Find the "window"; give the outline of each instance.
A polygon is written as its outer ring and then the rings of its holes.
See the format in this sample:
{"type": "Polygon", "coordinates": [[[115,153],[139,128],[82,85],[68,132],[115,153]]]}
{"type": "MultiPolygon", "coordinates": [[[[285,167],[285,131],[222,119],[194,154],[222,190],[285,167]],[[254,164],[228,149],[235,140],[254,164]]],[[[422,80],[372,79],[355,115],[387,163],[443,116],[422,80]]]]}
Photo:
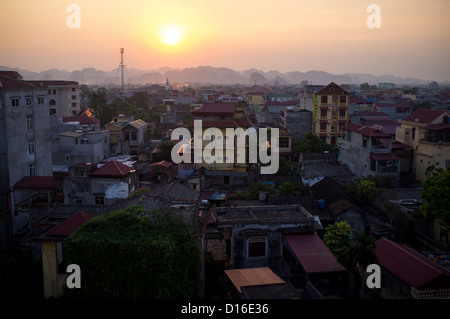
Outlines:
{"type": "Polygon", "coordinates": [[[50,95],[52,94],[52,90],[50,88],[48,91],[49,96],[50,95]]]}
{"type": "Polygon", "coordinates": [[[367,138],[363,138],[363,144],[362,142],[363,147],[367,147],[367,143],[368,139],[367,138]]]}
{"type": "Polygon", "coordinates": [[[16,97],[12,98],[11,99],[11,106],[14,107],[18,107],[20,102],[20,98],[16,97]]]}
{"type": "Polygon", "coordinates": [[[28,131],[33,129],[33,115],[27,115],[27,129],[28,131]]]}
{"type": "Polygon", "coordinates": [[[327,104],[328,98],[328,96],[321,96],[321,103],[323,104],[327,104]]]}
{"type": "Polygon", "coordinates": [[[344,109],[340,109],[339,112],[339,116],[341,117],[345,117],[346,115],[346,110],[344,109]]]}
{"type": "Polygon", "coordinates": [[[72,95],[72,100],[76,100],[76,95],[72,95]]]}
{"type": "Polygon", "coordinates": [[[83,200],[81,199],[76,199],[76,204],[78,205],[82,205],[83,204],[83,200]]]}
{"type": "Polygon", "coordinates": [[[75,108],[77,107],[77,103],[72,103],[72,107],[75,108]]]}
{"type": "Polygon", "coordinates": [[[327,123],[320,123],[320,131],[326,131],[327,123]]]}
{"type": "Polygon", "coordinates": [[[38,105],[43,105],[44,103],[44,96],[39,96],[37,97],[38,101],[38,105]]]}
{"type": "Polygon", "coordinates": [[[136,141],[137,139],[137,133],[135,132],[131,132],[131,140],[136,141]]]}
{"type": "Polygon", "coordinates": [[[57,93],[55,89],[53,91],[53,95],[57,95],[55,94],[57,93]]]}
{"type": "Polygon", "coordinates": [[[36,176],[36,165],[34,162],[29,165],[29,170],[30,176],[36,176]]]}
{"type": "Polygon", "coordinates": [[[71,92],[74,92],[72,93],[76,92],[76,89],[75,88],[71,88],[71,92]]]}
{"type": "Polygon", "coordinates": [[[32,106],[32,97],[31,96],[27,96],[26,99],[26,106],[32,106]]]}
{"type": "Polygon", "coordinates": [[[99,194],[95,195],[95,204],[98,205],[104,205],[105,203],[104,198],[105,200],[105,195],[103,194],[99,194]]]}
{"type": "Polygon", "coordinates": [[[412,131],[412,138],[414,141],[415,138],[416,128],[413,128],[412,131]]]}
{"type": "Polygon", "coordinates": [[[35,144],[33,139],[32,139],[28,141],[28,153],[30,154],[34,154],[35,152],[35,144]]]}
{"type": "Polygon", "coordinates": [[[125,138],[125,141],[129,141],[129,135],[126,131],[124,134],[125,138]]]}
{"type": "Polygon", "coordinates": [[[55,106],[56,105],[56,101],[53,99],[52,98],[49,102],[50,107],[51,106],[55,106]]]}
{"type": "Polygon", "coordinates": [[[65,162],[68,163],[70,162],[70,155],[67,155],[66,153],[65,158],[65,162]]]}
{"type": "Polygon", "coordinates": [[[257,237],[253,237],[249,238],[247,243],[248,245],[248,257],[265,257],[266,255],[266,240],[263,236],[259,236],[257,237]]]}
{"type": "Polygon", "coordinates": [[[55,115],[56,113],[56,109],[49,109],[49,114],[51,115],[55,115]]]}
{"type": "Polygon", "coordinates": [[[347,97],[345,96],[340,96],[339,101],[341,104],[345,104],[347,100],[347,97]]]}
{"type": "Polygon", "coordinates": [[[321,109],[321,117],[327,117],[327,109],[321,109]]]}
{"type": "Polygon", "coordinates": [[[279,140],[279,147],[282,148],[288,148],[289,146],[289,138],[283,137],[282,136],[279,140]]]}

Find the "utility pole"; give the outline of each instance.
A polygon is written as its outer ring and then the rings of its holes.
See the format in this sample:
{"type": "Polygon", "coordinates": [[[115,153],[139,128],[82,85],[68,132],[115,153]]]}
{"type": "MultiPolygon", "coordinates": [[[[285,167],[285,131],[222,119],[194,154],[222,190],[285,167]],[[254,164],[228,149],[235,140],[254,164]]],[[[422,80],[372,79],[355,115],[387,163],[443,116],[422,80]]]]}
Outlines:
{"type": "Polygon", "coordinates": [[[121,71],[121,75],[122,91],[122,100],[124,103],[124,69],[125,65],[123,63],[123,57],[124,49],[122,48],[120,49],[121,57],[121,61],[119,67],[120,65],[121,71]]]}

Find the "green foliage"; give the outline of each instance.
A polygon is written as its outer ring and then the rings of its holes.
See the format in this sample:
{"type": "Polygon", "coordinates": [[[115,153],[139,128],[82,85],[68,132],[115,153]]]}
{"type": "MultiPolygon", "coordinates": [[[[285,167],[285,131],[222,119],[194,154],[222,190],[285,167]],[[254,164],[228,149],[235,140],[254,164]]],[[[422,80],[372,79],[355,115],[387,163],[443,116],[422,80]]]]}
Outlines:
{"type": "Polygon", "coordinates": [[[375,243],[373,238],[369,237],[362,231],[352,243],[348,249],[348,253],[344,255],[343,261],[343,265],[347,267],[353,267],[358,265],[364,269],[370,264],[377,263],[377,257],[375,253],[375,243]]]}
{"type": "Polygon", "coordinates": [[[362,179],[358,181],[356,192],[357,197],[357,201],[360,203],[366,203],[371,200],[379,193],[379,189],[376,186],[375,182],[369,179],[362,179]]]}
{"type": "Polygon", "coordinates": [[[253,182],[250,187],[249,189],[249,193],[248,194],[250,199],[258,199],[259,197],[259,191],[263,191],[267,192],[271,194],[275,193],[275,192],[271,185],[257,182],[253,182]]]}
{"type": "Polygon", "coordinates": [[[159,152],[157,153],[159,160],[172,161],[171,153],[173,146],[177,143],[176,141],[168,140],[166,141],[161,141],[158,146],[159,150],[159,152]]]}
{"type": "Polygon", "coordinates": [[[322,141],[319,137],[311,132],[308,132],[299,143],[297,142],[294,143],[294,150],[297,154],[306,153],[321,153],[325,150],[326,146],[326,143],[322,141]]]}
{"type": "Polygon", "coordinates": [[[125,208],[92,218],[69,236],[64,244],[64,254],[68,263],[78,264],[81,269],[81,289],[68,289],[64,287],[65,298],[124,298],[128,299],[141,298],[155,299],[186,298],[195,297],[199,289],[200,275],[200,251],[196,240],[192,235],[186,224],[178,217],[169,212],[157,211],[147,211],[139,206],[129,206],[125,208]]]}
{"type": "Polygon", "coordinates": [[[287,160],[283,157],[280,157],[279,162],[279,168],[276,174],[276,175],[283,176],[290,176],[294,175],[298,176],[300,173],[298,166],[287,160]]]}
{"type": "Polygon", "coordinates": [[[295,189],[294,185],[290,182],[289,181],[282,182],[284,183],[280,185],[279,190],[279,194],[282,195],[290,195],[294,194],[295,190],[295,189]]]}
{"type": "Polygon", "coordinates": [[[328,248],[330,250],[340,263],[345,264],[346,255],[352,244],[351,239],[352,234],[352,230],[349,224],[345,221],[332,224],[326,227],[324,236],[323,241],[328,248]]]}
{"type": "Polygon", "coordinates": [[[446,170],[439,173],[439,171],[431,169],[429,171],[431,177],[427,178],[422,184],[423,188],[421,192],[422,199],[424,200],[424,204],[419,208],[425,217],[441,219],[447,226],[450,226],[450,212],[448,200],[450,192],[450,170],[448,167],[446,170]],[[432,173],[436,173],[436,175],[432,173]]]}

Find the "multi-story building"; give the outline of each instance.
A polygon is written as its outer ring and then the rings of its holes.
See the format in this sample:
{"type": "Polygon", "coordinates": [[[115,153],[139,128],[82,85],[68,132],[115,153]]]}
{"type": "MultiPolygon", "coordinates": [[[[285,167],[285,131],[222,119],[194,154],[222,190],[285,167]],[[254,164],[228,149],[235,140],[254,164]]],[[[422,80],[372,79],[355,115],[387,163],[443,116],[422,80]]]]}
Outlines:
{"type": "Polygon", "coordinates": [[[50,115],[65,116],[70,116],[77,115],[80,111],[80,100],[79,83],[74,81],[26,81],[34,86],[47,87],[48,107],[50,115]]]}
{"type": "Polygon", "coordinates": [[[314,133],[320,137],[325,143],[332,145],[337,145],[337,141],[340,133],[340,127],[347,124],[349,121],[349,92],[333,82],[332,82],[314,93],[313,102],[313,109],[314,133]]]}
{"type": "MultiPolygon", "coordinates": [[[[237,129],[241,127],[244,131],[252,125],[246,115],[246,103],[209,103],[202,106],[191,112],[193,119],[202,121],[202,136],[195,136],[193,137],[202,140],[197,151],[200,155],[198,159],[194,159],[194,168],[204,167],[209,178],[209,186],[224,185],[245,185],[248,181],[249,172],[248,149],[248,143],[240,144],[235,141],[232,148],[227,149],[227,142],[226,129],[229,128],[237,129]],[[211,154],[216,158],[212,159],[201,155],[206,146],[210,143],[212,136],[208,134],[206,130],[210,128],[216,128],[220,130],[222,134],[222,154],[211,154]],[[232,149],[232,158],[226,153],[232,149]],[[245,154],[247,158],[243,159],[239,158],[245,154]]],[[[191,149],[195,151],[195,142],[191,149]]],[[[216,143],[220,143],[218,137],[216,143]]],[[[236,139],[240,137],[236,136],[236,139]]]]}
{"type": "MultiPolygon", "coordinates": [[[[0,71],[0,188],[10,189],[25,176],[52,176],[52,163],[50,129],[50,124],[48,106],[48,88],[44,86],[37,86],[23,80],[19,73],[8,71],[0,71]]],[[[26,200],[28,194],[21,192],[16,193],[10,192],[11,208],[13,212],[15,203],[26,200]]],[[[21,227],[29,220],[25,217],[14,216],[14,229],[21,227]]]]}
{"type": "Polygon", "coordinates": [[[300,140],[303,139],[304,135],[312,130],[312,112],[298,107],[289,107],[285,110],[281,110],[280,119],[280,125],[291,133],[292,139],[296,139],[300,140]]]}
{"type": "Polygon", "coordinates": [[[411,147],[413,151],[412,168],[414,175],[418,181],[424,181],[426,177],[425,172],[426,168],[431,165],[444,169],[450,165],[450,131],[449,112],[442,110],[423,109],[419,108],[402,120],[397,121],[402,125],[396,128],[396,140],[411,147]]]}
{"type": "Polygon", "coordinates": [[[375,128],[353,123],[349,123],[341,127],[341,134],[339,146],[339,155],[338,159],[340,163],[346,165],[353,174],[359,178],[364,178],[368,176],[379,177],[390,177],[394,184],[398,184],[398,179],[400,171],[399,158],[392,154],[392,136],[375,128]]]}

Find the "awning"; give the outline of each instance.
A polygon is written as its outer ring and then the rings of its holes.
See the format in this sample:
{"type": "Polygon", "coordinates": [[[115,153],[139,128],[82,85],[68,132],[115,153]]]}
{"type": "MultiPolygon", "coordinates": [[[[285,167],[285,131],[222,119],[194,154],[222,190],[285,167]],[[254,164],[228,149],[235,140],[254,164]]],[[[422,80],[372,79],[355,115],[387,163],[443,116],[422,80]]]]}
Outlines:
{"type": "Polygon", "coordinates": [[[389,154],[370,154],[370,158],[377,161],[398,161],[399,159],[399,158],[392,154],[388,153],[389,154]]]}
{"type": "Polygon", "coordinates": [[[297,259],[308,274],[319,273],[336,272],[345,271],[344,267],[338,262],[336,258],[321,240],[316,233],[298,233],[294,234],[283,234],[283,243],[297,259]]]}

